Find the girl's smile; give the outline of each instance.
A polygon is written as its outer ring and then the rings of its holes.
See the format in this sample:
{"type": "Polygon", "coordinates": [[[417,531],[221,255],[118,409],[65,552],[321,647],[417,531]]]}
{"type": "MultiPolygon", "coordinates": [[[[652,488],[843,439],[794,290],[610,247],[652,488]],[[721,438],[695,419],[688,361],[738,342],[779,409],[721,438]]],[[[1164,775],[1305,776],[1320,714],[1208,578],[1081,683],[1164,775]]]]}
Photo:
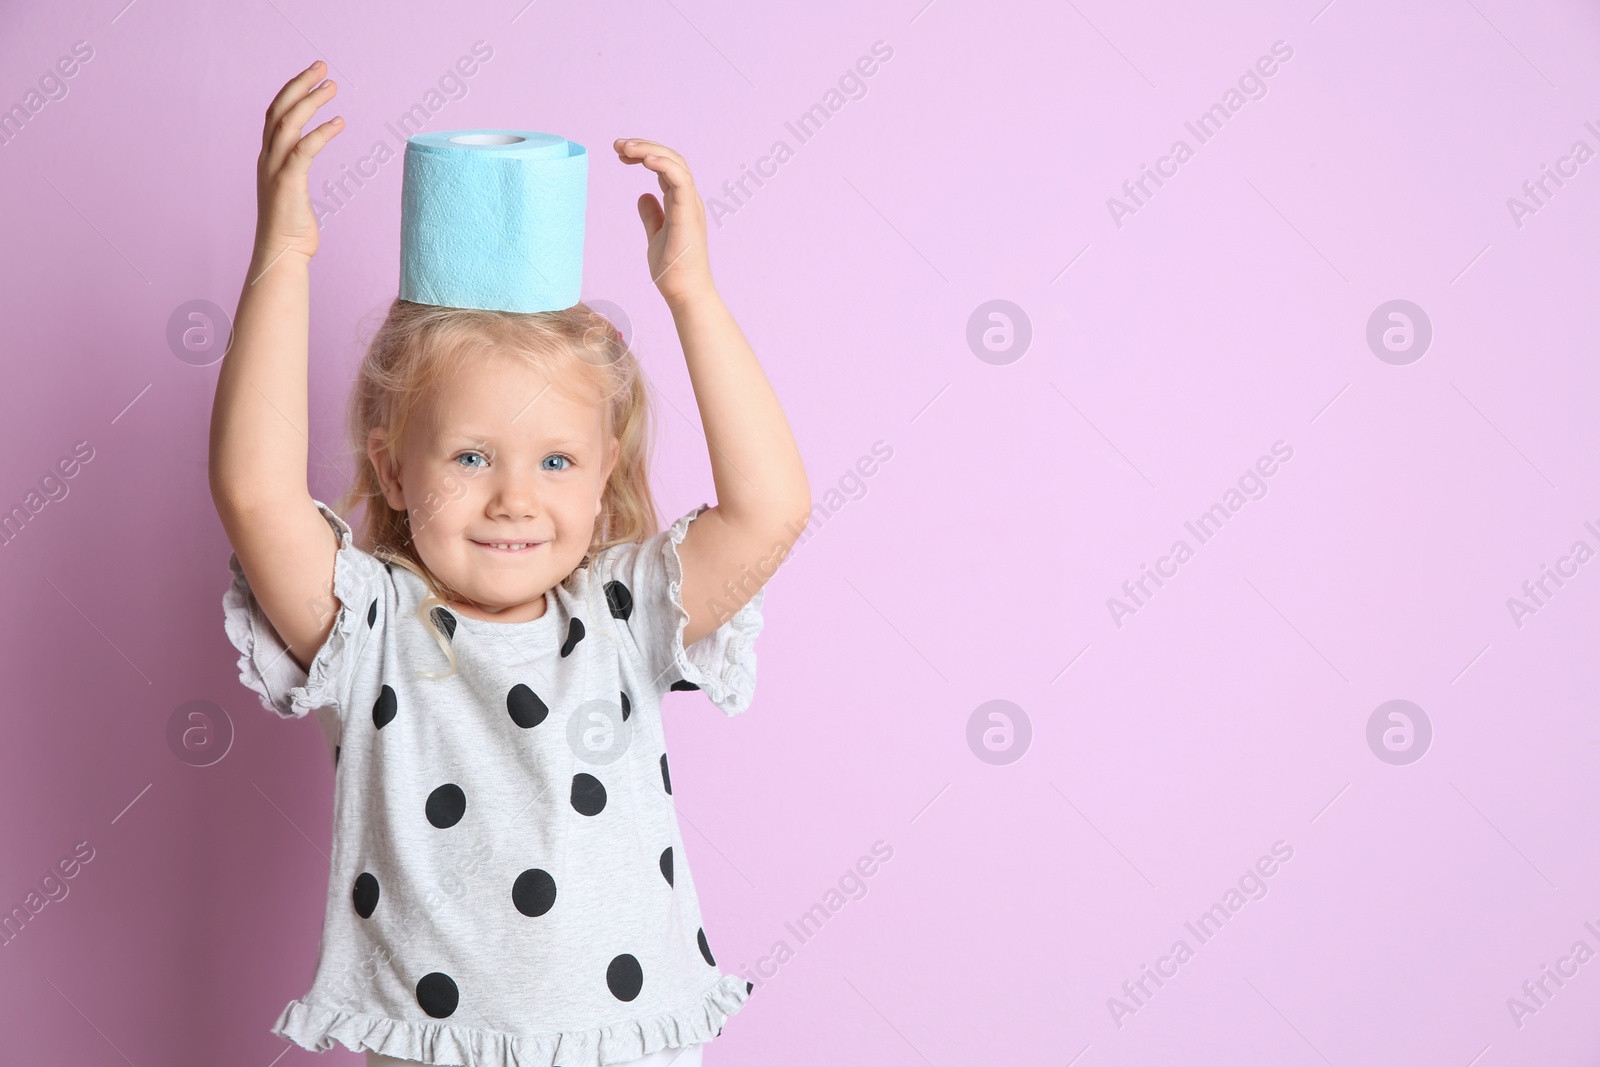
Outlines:
{"type": "Polygon", "coordinates": [[[506,555],[519,555],[528,553],[540,546],[544,542],[487,542],[474,540],[474,544],[497,552],[506,555]]]}

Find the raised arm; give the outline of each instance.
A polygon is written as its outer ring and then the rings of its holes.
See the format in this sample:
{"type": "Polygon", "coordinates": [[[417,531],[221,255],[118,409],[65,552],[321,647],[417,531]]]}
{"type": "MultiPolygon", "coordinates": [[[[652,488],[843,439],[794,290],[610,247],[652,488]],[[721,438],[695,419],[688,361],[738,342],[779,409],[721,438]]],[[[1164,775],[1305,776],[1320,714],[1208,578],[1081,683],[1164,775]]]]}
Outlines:
{"type": "Polygon", "coordinates": [[[688,619],[682,638],[686,646],[713,632],[751,598],[774,573],[808,522],[811,505],[808,478],[783,410],[746,338],[715,288],[709,271],[705,211],[685,161],[678,153],[655,142],[619,139],[614,145],[624,162],[641,164],[658,175],[665,206],[650,194],[641,195],[638,206],[649,240],[648,258],[653,278],[673,314],[708,444],[717,502],[690,525],[678,552],[683,564],[682,602],[688,619]]]}
{"type": "Polygon", "coordinates": [[[331,595],[336,536],[314,504],[307,484],[309,263],[318,248],[318,230],[309,202],[307,176],[312,158],[343,126],[337,117],[300,136],[305,123],[337,92],[331,80],[318,86],[326,65],[319,60],[284,86],[267,110],[258,170],[258,217],[254,249],[235,316],[231,343],[221,366],[211,419],[209,481],[216,510],[258,602],[300,666],[306,669],[331,630],[337,602],[331,595]]]}

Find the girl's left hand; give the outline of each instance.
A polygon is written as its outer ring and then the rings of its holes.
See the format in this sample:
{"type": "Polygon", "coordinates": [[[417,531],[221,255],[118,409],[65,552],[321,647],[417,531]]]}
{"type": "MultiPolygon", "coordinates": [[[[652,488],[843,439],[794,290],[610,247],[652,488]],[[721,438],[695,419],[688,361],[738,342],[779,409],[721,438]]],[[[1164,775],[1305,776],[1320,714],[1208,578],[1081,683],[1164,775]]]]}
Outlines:
{"type": "Polygon", "coordinates": [[[683,156],[663,145],[644,139],[619,139],[613,143],[621,161],[630,164],[642,163],[647,169],[656,172],[665,201],[665,207],[650,193],[641,194],[637,206],[648,237],[648,262],[652,278],[669,305],[673,308],[714,290],[709,265],[705,209],[683,156]]]}

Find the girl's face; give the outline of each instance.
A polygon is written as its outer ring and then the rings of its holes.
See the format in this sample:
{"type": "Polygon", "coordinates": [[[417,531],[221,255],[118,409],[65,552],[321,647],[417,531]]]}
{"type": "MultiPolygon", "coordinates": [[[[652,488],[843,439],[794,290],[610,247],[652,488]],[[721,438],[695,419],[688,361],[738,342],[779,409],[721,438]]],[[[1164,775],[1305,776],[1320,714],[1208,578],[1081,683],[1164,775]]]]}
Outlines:
{"type": "Polygon", "coordinates": [[[430,569],[470,602],[449,605],[469,618],[503,622],[527,621],[543,615],[545,593],[575,570],[591,543],[605,485],[618,456],[618,441],[605,439],[600,396],[571,370],[551,381],[513,357],[485,354],[471,361],[431,402],[404,436],[397,470],[374,437],[368,447],[390,507],[406,511],[417,552],[430,569]]]}

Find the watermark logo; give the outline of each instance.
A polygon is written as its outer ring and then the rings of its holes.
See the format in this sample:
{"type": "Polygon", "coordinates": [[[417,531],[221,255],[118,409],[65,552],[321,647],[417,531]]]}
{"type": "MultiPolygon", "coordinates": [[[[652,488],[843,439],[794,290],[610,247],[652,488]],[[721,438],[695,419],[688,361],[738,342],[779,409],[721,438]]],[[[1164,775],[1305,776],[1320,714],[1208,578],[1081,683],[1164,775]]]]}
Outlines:
{"type": "Polygon", "coordinates": [[[1181,137],[1174,140],[1167,154],[1157,158],[1153,169],[1147,164],[1141,164],[1141,174],[1136,178],[1124,181],[1121,188],[1125,198],[1107,197],[1106,206],[1112,223],[1119,231],[1126,223],[1126,219],[1146,207],[1156,191],[1178,175],[1182,166],[1194,158],[1197,148],[1215,137],[1229,121],[1251,101],[1263,99],[1269,92],[1266,80],[1278,73],[1279,65],[1294,57],[1294,49],[1280,38],[1272,44],[1270,56],[1263,55],[1237,79],[1237,88],[1229,87],[1215,103],[1200,113],[1193,122],[1185,121],[1184,127],[1197,143],[1193,146],[1181,137]]]}
{"type": "Polygon", "coordinates": [[[383,165],[396,158],[403,158],[406,143],[412,135],[422,132],[450,102],[462,100],[469,94],[469,81],[494,55],[494,49],[481,39],[471,45],[470,55],[461,55],[452,67],[448,67],[417,101],[393,120],[382,125],[393,140],[376,139],[365,155],[359,157],[353,166],[341,162],[337,176],[324,180],[321,187],[322,197],[312,195],[311,202],[319,230],[325,228],[325,220],[346,208],[366,185],[378,176],[383,165]]]}
{"type": "Polygon", "coordinates": [[[792,536],[792,543],[781,540],[774,542],[765,556],[755,562],[753,570],[750,564],[742,564],[737,580],[725,580],[722,592],[707,599],[707,606],[720,626],[734,616],[744,602],[754,596],[784,561],[792,557],[799,547],[807,543],[849,502],[863,499],[868,493],[868,482],[894,454],[893,448],[881,439],[874,442],[869,455],[861,455],[852,467],[846,469],[834,486],[830,486],[808,512],[784,523],[784,528],[792,536]]]}
{"type": "Polygon", "coordinates": [[[966,727],[966,739],[969,748],[978,759],[989,764],[999,766],[1011,764],[1021,759],[1031,745],[1032,733],[1031,721],[1025,711],[1018,705],[1005,699],[994,699],[980,705],[970,714],[966,727]]]}
{"type": "Polygon", "coordinates": [[[1192,947],[1184,936],[1176,939],[1167,953],[1156,960],[1153,968],[1148,964],[1142,964],[1139,976],[1123,981],[1121,995],[1107,997],[1107,1009],[1117,1029],[1122,1029],[1127,1018],[1146,1008],[1156,992],[1180,973],[1181,967],[1194,959],[1198,949],[1216,937],[1227,923],[1249,903],[1264,899],[1269,893],[1268,881],[1294,856],[1294,848],[1282,839],[1274,842],[1268,855],[1261,855],[1212,906],[1183,926],[1196,942],[1192,947]]]}
{"type": "Polygon", "coordinates": [[[225,709],[210,701],[197,699],[178,705],[168,717],[165,731],[168,748],[180,761],[195,767],[211,766],[221,761],[229,753],[234,737],[233,724],[225,709]]]}
{"type": "Polygon", "coordinates": [[[1366,337],[1369,348],[1381,360],[1392,365],[1401,366],[1411,364],[1422,358],[1431,344],[1432,334],[1431,321],[1425,311],[1409,300],[1394,299],[1378,306],[1372,313],[1366,325],[1366,337]]]}
{"type": "Polygon", "coordinates": [[[797,537],[795,549],[808,542],[849,503],[863,499],[869,492],[869,482],[894,455],[894,448],[882,438],[872,443],[869,454],[863,454],[821,493],[802,524],[786,524],[786,528],[797,537]]]}
{"type": "Polygon", "coordinates": [[[1200,513],[1194,520],[1184,522],[1184,528],[1195,538],[1195,547],[1182,538],[1175,540],[1167,554],[1156,558],[1154,568],[1142,562],[1140,576],[1124,582],[1122,588],[1123,597],[1107,597],[1106,606],[1115,626],[1119,631],[1125,624],[1125,620],[1147,607],[1155,592],[1179,574],[1181,566],[1194,558],[1198,548],[1213,539],[1230,519],[1248,503],[1265,497],[1270,489],[1267,482],[1294,454],[1293,447],[1281,439],[1272,444],[1271,455],[1262,455],[1237,479],[1236,488],[1231,486],[1224,491],[1219,500],[1200,513]]]}
{"type": "MultiPolygon", "coordinates": [[[[1547,964],[1542,963],[1539,977],[1522,983],[1522,997],[1508,997],[1506,1003],[1512,1020],[1519,1031],[1526,1026],[1526,1019],[1548,1006],[1548,1001],[1571,979],[1578,975],[1581,967],[1595,956],[1595,950],[1584,940],[1580,939],[1573,944],[1569,954],[1556,959],[1554,970],[1547,964]]],[[[1590,934],[1600,938],[1600,931],[1593,922],[1585,921],[1584,925],[1590,934]]]]}
{"type": "MultiPolygon", "coordinates": [[[[584,301],[587,306],[615,326],[620,337],[622,350],[625,352],[631,349],[632,340],[634,336],[630,318],[621,306],[611,301],[603,299],[590,299],[584,301]]],[[[591,337],[586,334],[585,344],[592,349],[604,349],[606,338],[591,337]]]]}
{"type": "Polygon", "coordinates": [[[757,192],[780,173],[782,166],[794,158],[799,149],[821,132],[824,126],[850,102],[864,98],[870,89],[866,80],[872,77],[895,55],[892,47],[881,39],[873,43],[870,55],[863,55],[841,73],[834,87],[826,89],[820,99],[793,120],[784,122],[784,128],[794,140],[793,146],[785,136],[776,138],[766,153],[756,159],[753,166],[741,164],[739,177],[723,181],[721,189],[722,196],[712,195],[704,200],[709,219],[720,229],[725,218],[734,215],[747,206],[757,192]]]}
{"type": "MultiPolygon", "coordinates": [[[[1542,563],[1540,577],[1523,581],[1522,589],[1523,597],[1509,596],[1506,603],[1512,620],[1519,631],[1525,624],[1525,619],[1547,606],[1554,593],[1579,574],[1579,568],[1595,556],[1595,551],[1582,539],[1576,539],[1567,554],[1557,558],[1554,567],[1542,563]]],[[[1600,540],[1600,531],[1593,522],[1585,521],[1585,528],[1600,540]]]]}
{"type": "Polygon", "coordinates": [[[1372,713],[1367,722],[1366,733],[1368,746],[1379,759],[1391,765],[1408,765],[1421,759],[1431,745],[1432,735],[1431,721],[1424,710],[1410,700],[1394,699],[1379,705],[1372,713]]]}
{"type": "Polygon", "coordinates": [[[73,444],[71,455],[59,458],[54,466],[38,479],[38,490],[29,489],[21,503],[7,507],[0,503],[0,546],[9,545],[21,532],[48,504],[62,502],[70,492],[69,483],[96,454],[90,442],[83,440],[73,444]]]}
{"type": "MultiPolygon", "coordinates": [[[[1541,164],[1541,173],[1537,178],[1523,182],[1521,188],[1525,200],[1514,196],[1507,198],[1506,204],[1513,226],[1519,230],[1523,228],[1526,218],[1537,214],[1566,183],[1562,180],[1576,177],[1582,165],[1595,157],[1595,151],[1581,138],[1574,141],[1569,150],[1569,154],[1558,157],[1554,170],[1547,164],[1541,164]]],[[[1593,121],[1585,120],[1584,127],[1593,135],[1600,139],[1600,130],[1593,121]]]]}
{"type": "Polygon", "coordinates": [[[602,698],[589,700],[575,708],[568,719],[566,734],[569,747],[579,760],[594,765],[605,765],[615,762],[627,751],[631,738],[631,729],[618,702],[602,698]]]}
{"type": "Polygon", "coordinates": [[[37,888],[29,888],[21,903],[0,914],[0,947],[7,947],[49,904],[64,901],[70,892],[68,881],[77,876],[85,865],[95,858],[95,850],[87,840],[74,844],[72,853],[61,858],[38,880],[37,888]]]}
{"type": "MultiPolygon", "coordinates": [[[[863,899],[869,892],[869,882],[894,855],[893,847],[881,839],[874,842],[870,849],[871,855],[860,855],[812,905],[792,921],[785,921],[784,927],[795,939],[795,946],[782,938],[775,941],[767,953],[759,958],[754,966],[744,964],[737,972],[753,986],[761,986],[778,974],[780,967],[794,958],[798,947],[812,940],[831,919],[849,903],[863,899]]],[[[700,949],[709,964],[713,959],[702,931],[700,949]]]]}
{"type": "Polygon", "coordinates": [[[92,45],[83,39],[73,43],[70,55],[62,56],[56,60],[53,70],[47,69],[37,80],[37,87],[29,89],[21,100],[6,107],[0,104],[0,147],[7,145],[23,131],[48,104],[64,100],[71,90],[67,80],[75,76],[95,55],[92,45]]]}
{"type": "Polygon", "coordinates": [[[1032,337],[1031,321],[1025,311],[1015,303],[1002,299],[994,299],[979,305],[969,317],[966,328],[966,337],[969,348],[983,362],[993,365],[1007,365],[1018,361],[1028,350],[1032,337]]]}
{"type": "Polygon", "coordinates": [[[231,346],[232,326],[230,316],[220,306],[209,300],[195,299],[180,305],[169,316],[166,327],[166,337],[169,350],[182,361],[195,367],[205,367],[219,362],[231,346]]]}

